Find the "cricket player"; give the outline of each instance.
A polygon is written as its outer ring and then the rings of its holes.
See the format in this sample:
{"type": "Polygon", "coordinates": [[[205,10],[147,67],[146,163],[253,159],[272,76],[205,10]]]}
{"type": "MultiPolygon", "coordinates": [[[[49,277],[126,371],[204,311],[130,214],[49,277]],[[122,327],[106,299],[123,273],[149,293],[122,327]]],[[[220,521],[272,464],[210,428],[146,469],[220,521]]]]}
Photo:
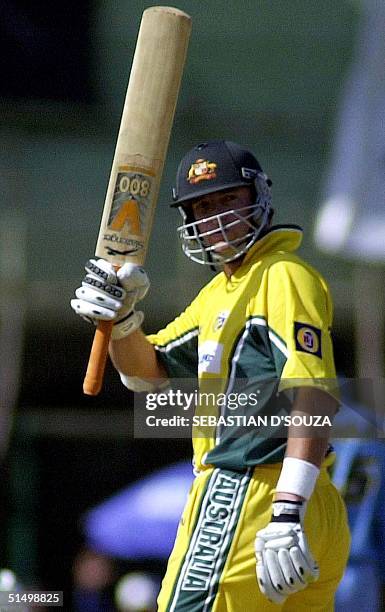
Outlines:
{"type": "MultiPolygon", "coordinates": [[[[156,334],[145,336],[141,330],[144,314],[134,308],[150,287],[144,268],[127,263],[117,272],[104,260],[90,260],[86,266],[87,274],[72,303],[75,312],[92,321],[114,320],[110,355],[124,385],[133,391],[154,391],[163,381],[198,377],[201,390],[213,385],[228,398],[242,380],[248,392],[260,393],[258,402],[245,408],[248,415],[278,414],[288,407],[290,416],[334,415],[339,405],[330,329],[332,322],[332,304],[327,285],[318,272],[295,254],[302,240],[302,230],[296,225],[272,226],[271,183],[252,152],[230,141],[213,141],[200,144],[187,153],[179,165],[173,199],[184,220],[178,231],[184,253],[193,261],[210,267],[217,273],[180,316],[156,334]]],[[[350,540],[345,507],[327,472],[335,457],[328,441],[329,430],[321,436],[300,434],[289,424],[284,435],[274,435],[273,429],[249,428],[238,435],[229,434],[225,426],[211,428],[209,435],[193,435],[195,478],[186,504],[158,600],[160,612],[333,611],[334,596],[348,558],[350,540]]],[[[215,410],[225,417],[231,412],[226,404],[215,410]]]]}

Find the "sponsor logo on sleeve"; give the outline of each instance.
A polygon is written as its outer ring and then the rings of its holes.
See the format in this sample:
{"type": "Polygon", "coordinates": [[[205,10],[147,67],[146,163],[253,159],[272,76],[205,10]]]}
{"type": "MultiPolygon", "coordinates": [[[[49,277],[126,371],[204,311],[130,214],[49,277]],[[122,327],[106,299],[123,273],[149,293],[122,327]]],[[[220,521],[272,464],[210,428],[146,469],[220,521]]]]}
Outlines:
{"type": "Polygon", "coordinates": [[[321,330],[318,328],[309,324],[300,323],[295,321],[294,325],[295,347],[297,351],[309,353],[321,358],[322,358],[321,341],[321,330]]]}

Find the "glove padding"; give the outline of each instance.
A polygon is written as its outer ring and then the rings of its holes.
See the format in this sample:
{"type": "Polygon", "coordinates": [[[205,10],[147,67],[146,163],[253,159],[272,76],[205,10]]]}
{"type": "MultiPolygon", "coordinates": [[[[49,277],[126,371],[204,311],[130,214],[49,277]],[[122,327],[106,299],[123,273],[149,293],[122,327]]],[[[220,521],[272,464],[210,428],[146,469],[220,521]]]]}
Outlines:
{"type": "Polygon", "coordinates": [[[142,324],[144,317],[142,312],[134,310],[135,304],[145,297],[150,285],[148,277],[143,267],[130,263],[126,263],[117,272],[112,264],[102,259],[90,259],[85,266],[86,273],[81,286],[75,291],[76,299],[71,299],[71,306],[76,313],[95,324],[101,320],[114,322],[111,339],[119,339],[131,333],[142,324]]]}
{"type": "Polygon", "coordinates": [[[268,599],[278,604],[282,604],[289,595],[305,588],[309,583],[317,580],[319,576],[319,568],[311,554],[303,527],[303,520],[306,508],[306,502],[278,501],[273,503],[273,513],[271,521],[265,528],[257,532],[255,543],[255,550],[257,561],[256,571],[260,590],[268,599]]]}

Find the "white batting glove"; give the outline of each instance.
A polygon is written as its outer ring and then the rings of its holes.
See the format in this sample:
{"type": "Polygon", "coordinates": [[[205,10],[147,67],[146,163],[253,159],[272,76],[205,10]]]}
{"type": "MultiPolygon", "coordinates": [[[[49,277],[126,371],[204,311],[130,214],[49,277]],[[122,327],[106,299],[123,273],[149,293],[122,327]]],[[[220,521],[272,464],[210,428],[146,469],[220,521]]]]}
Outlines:
{"type": "Polygon", "coordinates": [[[309,548],[303,526],[303,520],[306,508],[306,502],[276,501],[273,505],[273,514],[271,520],[267,527],[257,532],[255,543],[255,550],[257,561],[256,571],[260,590],[268,599],[277,604],[282,604],[289,595],[305,588],[309,583],[317,580],[319,576],[319,568],[312,555],[309,548]]]}
{"type": "Polygon", "coordinates": [[[140,327],[144,318],[143,312],[134,309],[136,303],[145,297],[150,285],[148,277],[143,267],[129,263],[124,264],[117,272],[112,264],[103,259],[90,259],[85,266],[86,273],[81,286],[75,292],[76,298],[71,300],[71,308],[83,318],[96,324],[99,320],[114,321],[111,339],[119,339],[125,337],[140,327]]]}

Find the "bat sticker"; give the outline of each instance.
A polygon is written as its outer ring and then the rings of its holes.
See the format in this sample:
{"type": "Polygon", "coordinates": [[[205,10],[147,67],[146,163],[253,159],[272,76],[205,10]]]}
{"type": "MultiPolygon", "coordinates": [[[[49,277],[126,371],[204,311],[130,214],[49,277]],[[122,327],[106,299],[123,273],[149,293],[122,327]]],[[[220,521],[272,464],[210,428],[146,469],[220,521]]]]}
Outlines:
{"type": "Polygon", "coordinates": [[[107,247],[107,252],[108,254],[113,256],[116,255],[121,255],[123,256],[136,254],[137,252],[141,250],[142,247],[138,247],[137,249],[133,249],[129,250],[121,251],[110,248],[112,247],[107,247]]]}
{"type": "Polygon", "coordinates": [[[136,254],[143,250],[151,214],[152,202],[152,174],[150,170],[146,174],[140,169],[128,166],[120,166],[116,178],[114,192],[106,225],[104,229],[103,240],[106,254],[115,257],[123,257],[136,254]],[[118,244],[127,247],[123,251],[116,248],[118,244]]]}

